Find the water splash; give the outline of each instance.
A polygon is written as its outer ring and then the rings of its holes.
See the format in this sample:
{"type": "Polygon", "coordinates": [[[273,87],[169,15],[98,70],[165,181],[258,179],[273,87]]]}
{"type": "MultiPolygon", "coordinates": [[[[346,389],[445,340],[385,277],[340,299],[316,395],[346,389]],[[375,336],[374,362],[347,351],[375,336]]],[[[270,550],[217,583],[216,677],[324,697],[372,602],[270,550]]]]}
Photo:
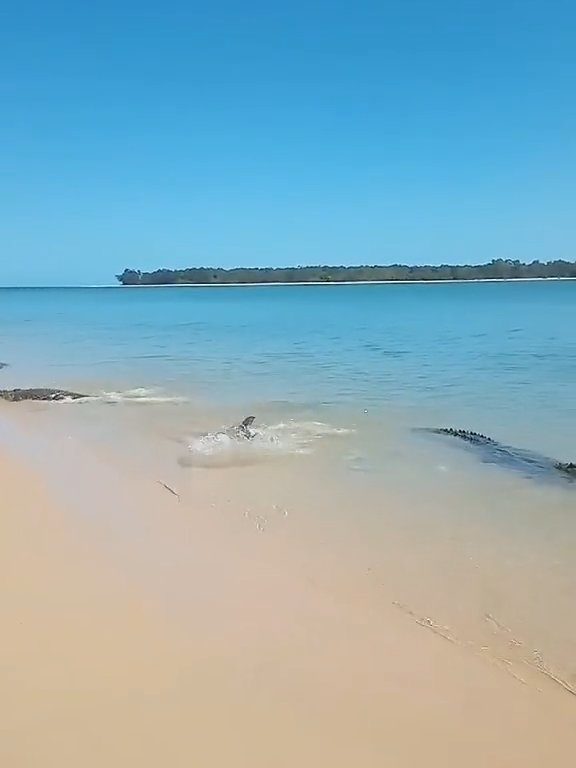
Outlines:
{"type": "Polygon", "coordinates": [[[335,427],[321,422],[301,422],[292,421],[269,425],[261,425],[257,427],[251,427],[252,437],[248,439],[236,435],[228,427],[213,432],[201,433],[190,436],[186,441],[187,453],[179,459],[181,466],[214,467],[225,467],[249,465],[284,456],[312,453],[314,444],[319,440],[351,434],[352,430],[335,427]]]}

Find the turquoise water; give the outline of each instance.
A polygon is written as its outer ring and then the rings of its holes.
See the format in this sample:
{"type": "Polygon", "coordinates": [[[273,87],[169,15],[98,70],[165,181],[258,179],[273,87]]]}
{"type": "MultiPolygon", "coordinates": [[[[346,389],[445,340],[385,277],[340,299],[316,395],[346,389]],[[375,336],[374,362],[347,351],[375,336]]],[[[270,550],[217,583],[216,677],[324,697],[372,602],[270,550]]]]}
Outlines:
{"type": "MultiPolygon", "coordinates": [[[[450,425],[484,432],[504,442],[563,460],[576,460],[576,281],[325,286],[167,288],[0,289],[0,359],[10,364],[0,372],[2,387],[57,386],[97,395],[96,399],[71,405],[7,406],[3,413],[24,414],[27,426],[44,431],[48,454],[53,453],[70,493],[75,441],[82,440],[116,467],[142,467],[142,482],[162,481],[182,491],[190,479],[193,511],[202,501],[193,493],[198,472],[210,467],[209,487],[224,495],[225,512],[253,525],[254,512],[281,525],[315,520],[324,535],[340,536],[367,573],[387,587],[390,598],[446,627],[462,642],[489,651],[498,660],[541,671],[541,661],[576,691],[576,565],[576,486],[534,482],[507,470],[488,467],[450,441],[418,435],[416,427],[450,425]],[[230,441],[203,435],[242,418],[254,412],[263,437],[237,449],[230,441]],[[510,646],[510,633],[493,629],[502,625],[523,642],[510,646]]],[[[131,524],[116,507],[106,513],[130,536],[131,524]]]]}
{"type": "Polygon", "coordinates": [[[340,407],[375,413],[401,413],[416,426],[422,423],[446,423],[493,432],[509,442],[519,438],[529,447],[565,454],[571,447],[576,433],[576,281],[499,283],[124,289],[120,288],[42,289],[0,289],[0,357],[12,365],[1,376],[12,385],[51,384],[116,390],[143,387],[203,402],[255,405],[282,402],[298,406],[340,407]]]}

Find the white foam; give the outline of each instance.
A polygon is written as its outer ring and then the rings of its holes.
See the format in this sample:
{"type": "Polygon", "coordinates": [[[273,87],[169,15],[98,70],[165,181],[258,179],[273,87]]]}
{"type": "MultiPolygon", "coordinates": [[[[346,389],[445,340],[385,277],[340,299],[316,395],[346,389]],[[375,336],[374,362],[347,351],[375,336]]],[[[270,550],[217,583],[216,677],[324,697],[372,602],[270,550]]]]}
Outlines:
{"type": "Polygon", "coordinates": [[[178,403],[187,402],[187,399],[181,396],[174,396],[165,394],[155,389],[141,387],[122,391],[105,391],[97,395],[90,398],[100,400],[104,402],[111,403],[133,402],[145,404],[146,403],[178,403]]]}
{"type": "Polygon", "coordinates": [[[180,462],[183,466],[230,466],[257,463],[279,456],[294,454],[311,454],[315,442],[328,437],[351,434],[352,430],[334,427],[320,422],[300,422],[290,421],[268,426],[251,427],[252,439],[237,437],[227,429],[192,436],[186,440],[187,452],[180,462]]]}
{"type": "Polygon", "coordinates": [[[287,422],[281,422],[276,425],[270,427],[269,429],[281,432],[286,432],[302,438],[315,439],[321,439],[326,437],[353,434],[355,430],[347,428],[338,427],[318,421],[304,421],[300,422],[292,421],[287,422]]]}

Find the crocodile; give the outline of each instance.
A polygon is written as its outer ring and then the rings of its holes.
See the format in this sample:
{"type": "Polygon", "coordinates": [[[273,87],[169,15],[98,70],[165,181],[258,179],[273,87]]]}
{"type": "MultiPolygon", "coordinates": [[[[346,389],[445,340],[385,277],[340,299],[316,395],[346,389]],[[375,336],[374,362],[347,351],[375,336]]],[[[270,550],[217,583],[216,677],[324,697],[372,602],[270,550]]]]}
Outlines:
{"type": "Polygon", "coordinates": [[[0,399],[11,402],[18,402],[27,400],[40,401],[50,401],[77,400],[86,397],[86,395],[74,392],[59,389],[47,388],[32,388],[30,389],[22,389],[0,390],[0,399]]]}
{"type": "Polygon", "coordinates": [[[487,436],[477,432],[467,430],[451,428],[429,428],[422,431],[438,435],[453,437],[466,443],[479,453],[484,463],[494,464],[504,466],[509,469],[521,472],[524,476],[536,479],[561,479],[576,483],[576,463],[559,461],[531,451],[503,444],[487,436]]]}

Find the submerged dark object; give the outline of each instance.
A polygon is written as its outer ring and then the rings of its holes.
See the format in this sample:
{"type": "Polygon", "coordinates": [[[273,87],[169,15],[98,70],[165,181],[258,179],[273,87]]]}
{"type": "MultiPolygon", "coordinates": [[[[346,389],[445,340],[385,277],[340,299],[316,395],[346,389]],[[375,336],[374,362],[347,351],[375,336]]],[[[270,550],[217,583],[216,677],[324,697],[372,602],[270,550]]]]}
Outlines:
{"type": "Polygon", "coordinates": [[[443,434],[456,437],[472,444],[485,445],[496,445],[496,441],[480,433],[471,431],[451,428],[438,428],[426,430],[436,434],[443,434]]]}
{"type": "Polygon", "coordinates": [[[456,438],[464,442],[480,454],[484,463],[495,464],[521,473],[525,476],[536,479],[561,479],[576,483],[576,463],[570,462],[561,462],[531,451],[510,446],[501,443],[480,433],[466,430],[450,428],[430,428],[422,431],[438,435],[443,435],[456,438]]]}
{"type": "Polygon", "coordinates": [[[8,363],[0,361],[0,369],[2,369],[8,367],[9,365],[8,363]]]}
{"type": "Polygon", "coordinates": [[[33,388],[29,389],[0,390],[0,399],[12,402],[18,402],[27,400],[40,401],[59,401],[67,399],[77,400],[86,397],[86,395],[74,392],[64,390],[49,388],[33,388]]]}
{"type": "Polygon", "coordinates": [[[558,462],[554,465],[558,471],[565,473],[572,477],[576,478],[576,463],[572,462],[558,462]]]}

